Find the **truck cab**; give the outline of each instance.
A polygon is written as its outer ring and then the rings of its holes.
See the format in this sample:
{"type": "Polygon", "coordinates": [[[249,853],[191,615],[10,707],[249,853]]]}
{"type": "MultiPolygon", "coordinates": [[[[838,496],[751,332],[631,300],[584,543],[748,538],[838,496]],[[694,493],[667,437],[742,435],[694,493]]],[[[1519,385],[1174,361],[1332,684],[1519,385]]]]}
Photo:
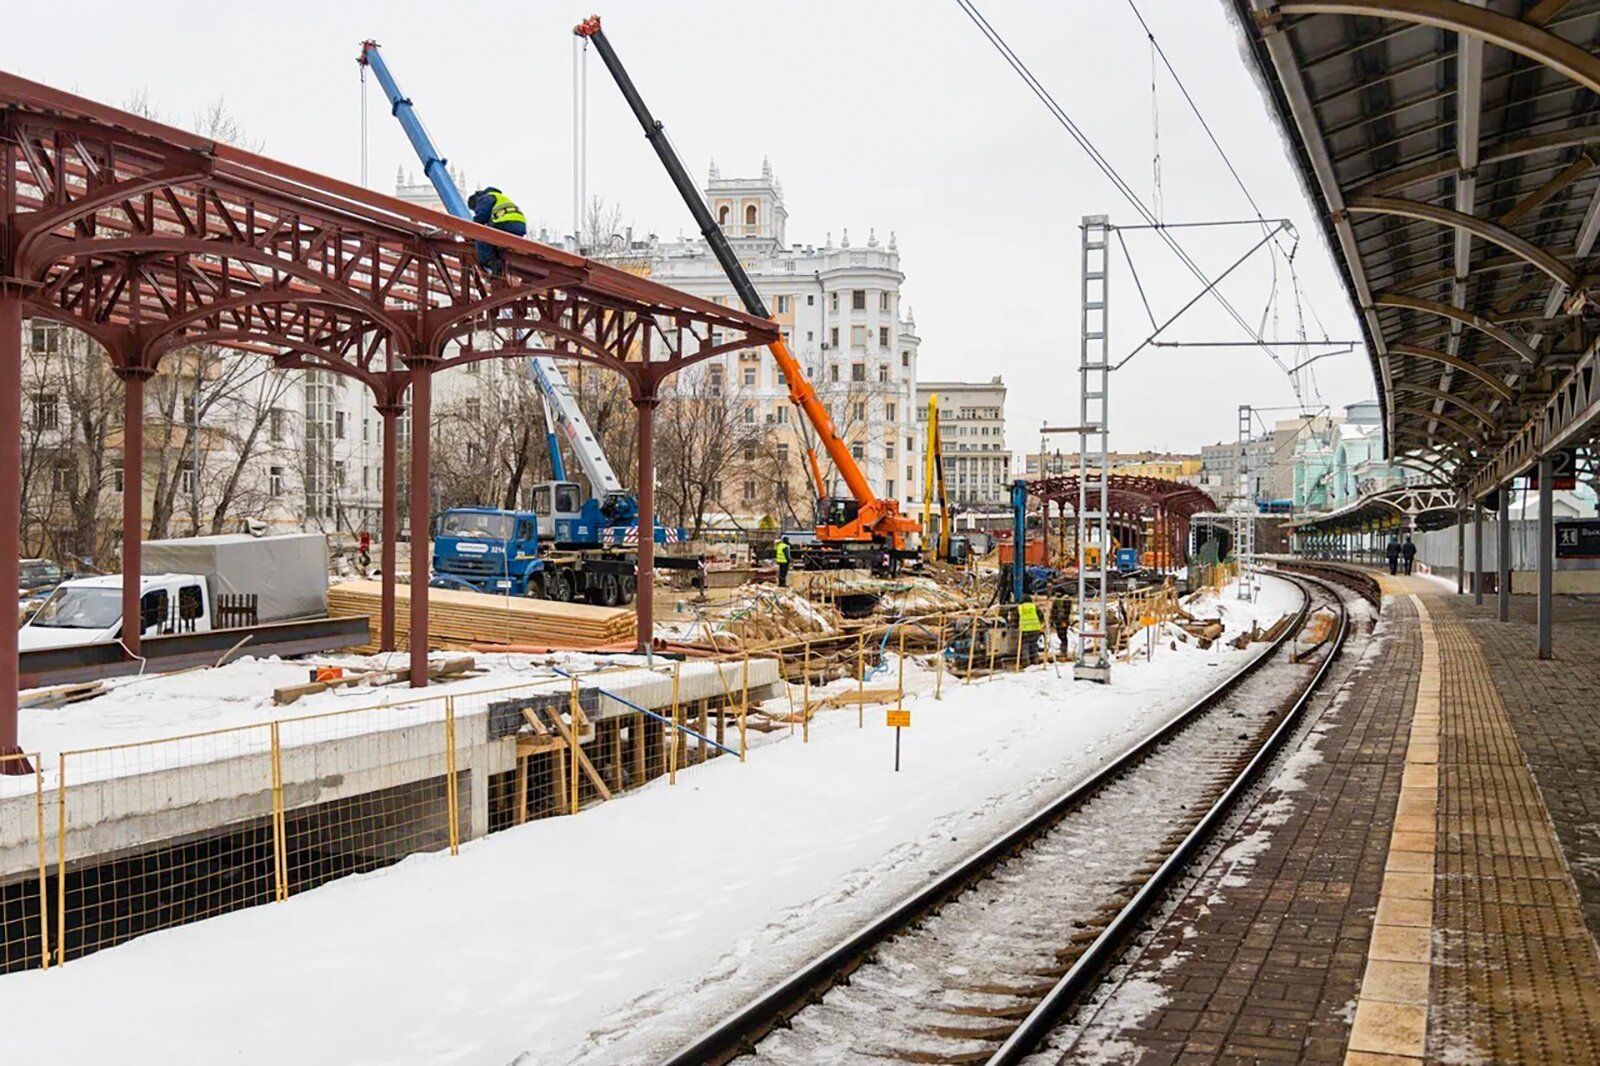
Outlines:
{"type": "Polygon", "coordinates": [[[539,518],[533,511],[510,511],[487,508],[455,508],[444,512],[438,520],[433,546],[433,586],[447,588],[464,588],[476,591],[519,596],[529,595],[529,585],[544,568],[539,551],[539,518]]]}
{"type": "MultiPolygon", "coordinates": [[[[115,642],[122,637],[121,598],[121,574],[65,580],[19,631],[19,651],[115,642]]],[[[142,575],[140,606],[141,636],[148,637],[211,631],[215,622],[207,578],[194,574],[142,575]]]]}

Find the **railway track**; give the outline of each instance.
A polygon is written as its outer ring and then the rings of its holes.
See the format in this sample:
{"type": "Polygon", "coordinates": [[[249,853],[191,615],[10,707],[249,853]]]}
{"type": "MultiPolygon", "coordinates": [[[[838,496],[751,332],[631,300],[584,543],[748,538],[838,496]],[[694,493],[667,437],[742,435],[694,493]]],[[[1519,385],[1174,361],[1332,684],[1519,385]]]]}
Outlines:
{"type": "Polygon", "coordinates": [[[670,1057],[673,1066],[727,1062],[753,1052],[763,1061],[810,1064],[827,1062],[1008,1063],[1021,1061],[1090,988],[1264,770],[1337,657],[1349,627],[1342,596],[1335,587],[1305,574],[1285,575],[1304,595],[1296,620],[1267,651],[1124,754],[1009,833],[943,875],[670,1057]],[[1300,632],[1318,612],[1332,613],[1332,634],[1308,657],[1295,656],[1300,632]]]}

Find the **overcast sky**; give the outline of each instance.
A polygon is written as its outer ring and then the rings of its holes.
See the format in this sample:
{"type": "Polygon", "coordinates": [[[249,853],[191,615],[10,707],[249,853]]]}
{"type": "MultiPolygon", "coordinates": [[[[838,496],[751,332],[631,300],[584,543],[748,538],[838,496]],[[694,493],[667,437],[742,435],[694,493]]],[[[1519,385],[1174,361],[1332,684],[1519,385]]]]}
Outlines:
{"type": "MultiPolygon", "coordinates": [[[[724,176],[756,173],[766,156],[785,187],[789,241],[897,236],[922,346],[922,379],[1005,377],[1010,446],[1036,449],[1039,425],[1077,423],[1079,219],[1096,212],[1128,225],[1140,220],[952,0],[812,0],[806,3],[752,3],[747,0],[614,0],[600,11],[612,42],[697,178],[714,157],[724,176]]],[[[181,121],[220,96],[268,155],[355,181],[360,167],[359,41],[374,37],[447,156],[475,183],[498,184],[553,233],[571,230],[572,27],[590,7],[557,3],[246,3],[169,7],[83,0],[75,5],[18,4],[0,38],[0,67],[116,105],[142,91],[167,115],[181,121]]],[[[1359,337],[1346,294],[1221,0],[1136,0],[1266,217],[1289,217],[1302,237],[1296,262],[1310,336],[1359,337]]],[[[1150,46],[1125,0],[978,0],[979,8],[1147,204],[1153,201],[1150,46]]],[[[1190,449],[1235,435],[1237,404],[1276,408],[1296,403],[1287,379],[1258,348],[1145,350],[1112,379],[1112,447],[1190,449]]],[[[673,235],[694,228],[597,57],[590,58],[588,191],[618,204],[637,231],[673,235]]],[[[1165,222],[1251,218],[1251,209],[1165,71],[1157,79],[1165,222]]],[[[1245,319],[1286,341],[1297,335],[1296,301],[1281,257],[1274,305],[1271,262],[1261,252],[1222,286],[1245,319]]],[[[1199,285],[1149,231],[1125,236],[1158,321],[1191,299],[1199,285]]],[[[1374,394],[1364,352],[1319,361],[1306,401],[1338,407],[1374,394]]],[[[416,163],[374,83],[369,101],[371,185],[391,192],[396,165],[416,163]]],[[[1111,281],[1113,348],[1120,358],[1151,325],[1119,252],[1111,281]]],[[[1180,241],[1213,277],[1260,238],[1259,227],[1182,231],[1180,241]]],[[[1165,334],[1176,340],[1242,340],[1247,334],[1207,300],[1165,334]]]]}

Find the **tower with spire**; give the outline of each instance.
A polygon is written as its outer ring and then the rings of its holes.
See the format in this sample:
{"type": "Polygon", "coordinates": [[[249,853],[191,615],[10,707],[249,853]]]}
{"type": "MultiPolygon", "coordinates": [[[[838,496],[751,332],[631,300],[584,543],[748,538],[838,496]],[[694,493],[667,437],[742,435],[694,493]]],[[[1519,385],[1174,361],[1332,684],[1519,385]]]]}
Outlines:
{"type": "Polygon", "coordinates": [[[781,188],[774,175],[770,160],[764,157],[759,178],[723,178],[715,161],[710,164],[705,196],[713,215],[730,239],[757,241],[770,248],[780,248],[784,245],[787,216],[781,188]]]}

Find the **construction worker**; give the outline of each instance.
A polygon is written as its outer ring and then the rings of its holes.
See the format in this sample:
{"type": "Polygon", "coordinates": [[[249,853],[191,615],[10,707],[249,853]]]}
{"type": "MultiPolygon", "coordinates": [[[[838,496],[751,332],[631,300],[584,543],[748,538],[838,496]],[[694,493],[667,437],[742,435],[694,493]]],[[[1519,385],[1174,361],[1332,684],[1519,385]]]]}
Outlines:
{"type": "Polygon", "coordinates": [[[1401,550],[1404,563],[1404,572],[1407,576],[1412,574],[1414,559],[1417,553],[1417,549],[1409,535],[1408,535],[1401,550]]]}
{"type": "Polygon", "coordinates": [[[787,586],[787,576],[790,564],[790,545],[786,537],[779,540],[775,547],[775,557],[778,569],[778,582],[781,588],[787,586]]]}
{"type": "Polygon", "coordinates": [[[1391,575],[1394,575],[1398,573],[1401,548],[1398,539],[1392,539],[1387,543],[1386,555],[1391,575]]]}
{"type": "MultiPolygon", "coordinates": [[[[473,221],[518,236],[527,236],[526,217],[512,200],[495,187],[490,186],[473,193],[468,200],[468,206],[473,212],[473,221]]],[[[498,247],[490,242],[476,241],[476,249],[479,265],[492,276],[499,277],[504,274],[504,260],[498,247]]]]}
{"type": "Polygon", "coordinates": [[[1024,600],[1017,605],[1020,638],[1025,656],[1031,661],[1039,653],[1039,641],[1043,632],[1043,627],[1036,604],[1031,600],[1024,600]]]}

